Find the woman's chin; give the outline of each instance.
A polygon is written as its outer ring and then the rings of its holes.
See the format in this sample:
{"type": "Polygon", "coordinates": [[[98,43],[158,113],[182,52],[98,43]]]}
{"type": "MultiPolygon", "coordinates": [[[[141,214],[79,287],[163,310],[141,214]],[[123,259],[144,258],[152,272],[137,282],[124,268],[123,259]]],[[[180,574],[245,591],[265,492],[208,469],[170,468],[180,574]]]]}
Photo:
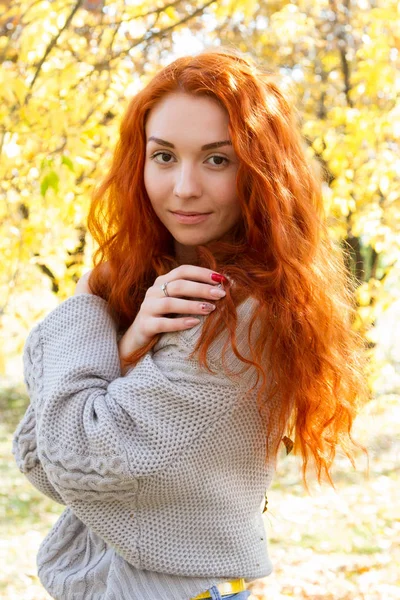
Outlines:
{"type": "Polygon", "coordinates": [[[182,235],[173,236],[177,244],[184,246],[191,246],[195,247],[200,245],[204,245],[213,240],[212,236],[208,235],[197,235],[193,233],[192,234],[182,235]]]}

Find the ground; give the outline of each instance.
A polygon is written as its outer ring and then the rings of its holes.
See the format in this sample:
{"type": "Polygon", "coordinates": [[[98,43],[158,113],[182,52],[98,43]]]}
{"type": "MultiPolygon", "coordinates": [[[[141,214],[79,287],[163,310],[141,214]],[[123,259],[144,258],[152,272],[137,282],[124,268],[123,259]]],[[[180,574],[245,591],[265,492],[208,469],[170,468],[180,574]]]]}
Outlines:
{"type": "MultiPolygon", "coordinates": [[[[362,453],[357,460],[357,470],[353,469],[347,458],[339,455],[333,474],[336,491],[327,484],[318,487],[314,479],[310,487],[310,495],[302,488],[299,458],[290,455],[281,459],[273,484],[268,493],[268,511],[264,514],[270,556],[274,566],[274,574],[250,584],[251,600],[311,599],[316,600],[400,600],[400,485],[400,396],[385,395],[372,400],[357,419],[354,435],[369,451],[369,479],[366,474],[366,461],[362,453]]],[[[64,508],[38,493],[17,469],[11,451],[12,434],[25,409],[27,399],[22,387],[0,391],[0,408],[3,418],[0,427],[0,447],[2,482],[0,497],[0,562],[2,566],[0,578],[0,597],[5,600],[50,600],[37,577],[35,559],[38,546],[64,508]]]]}

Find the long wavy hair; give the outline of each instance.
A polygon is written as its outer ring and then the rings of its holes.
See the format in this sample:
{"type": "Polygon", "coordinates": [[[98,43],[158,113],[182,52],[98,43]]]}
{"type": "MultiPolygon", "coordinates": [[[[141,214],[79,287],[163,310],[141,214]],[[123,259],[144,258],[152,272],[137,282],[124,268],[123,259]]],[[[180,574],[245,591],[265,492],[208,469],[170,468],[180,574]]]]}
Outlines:
{"type": "MultiPolygon", "coordinates": [[[[131,101],[121,122],[120,133],[109,172],[94,192],[87,225],[98,246],[90,281],[93,292],[105,298],[121,329],[127,329],[137,315],[146,292],[156,278],[177,266],[172,237],[153,210],[144,186],[145,124],[150,111],[167,93],[178,92],[215,98],[228,113],[230,137],[239,162],[237,177],[237,193],[242,209],[242,219],[233,230],[229,241],[212,242],[198,248],[198,264],[222,273],[235,282],[234,286],[228,285],[226,299],[205,320],[194,353],[207,369],[207,348],[223,330],[229,332],[232,350],[243,362],[254,366],[262,382],[257,395],[260,410],[278,393],[282,399],[279,419],[280,437],[285,433],[294,439],[294,452],[302,456],[303,481],[307,488],[307,465],[311,457],[320,482],[322,477],[334,485],[330,473],[337,447],[341,447],[353,465],[356,447],[364,449],[351,436],[353,419],[367,396],[363,365],[364,350],[362,340],[352,327],[355,311],[352,288],[341,249],[329,239],[323,213],[320,172],[307,153],[300,131],[299,117],[292,100],[281,88],[277,75],[259,68],[252,58],[232,50],[218,49],[178,59],[163,69],[131,101]],[[258,301],[249,328],[257,322],[259,334],[251,350],[251,360],[241,356],[236,345],[237,305],[250,295],[258,301]]],[[[128,361],[134,364],[155,345],[160,336],[155,336],[151,343],[132,354],[128,361]]],[[[271,450],[276,459],[279,450],[277,445],[271,450]]]]}

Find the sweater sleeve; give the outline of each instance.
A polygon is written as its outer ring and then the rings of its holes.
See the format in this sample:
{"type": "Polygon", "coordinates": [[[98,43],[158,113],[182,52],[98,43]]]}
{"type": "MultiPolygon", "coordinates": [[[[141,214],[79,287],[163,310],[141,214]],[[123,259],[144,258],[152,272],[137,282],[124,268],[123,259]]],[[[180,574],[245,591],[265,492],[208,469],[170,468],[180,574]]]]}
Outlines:
{"type": "Polygon", "coordinates": [[[38,489],[39,491],[58,503],[65,504],[62,498],[52,485],[47,476],[39,459],[36,438],[36,416],[32,404],[29,405],[23,418],[19,424],[14,434],[12,446],[12,451],[18,467],[21,472],[25,475],[32,485],[38,489]]]}
{"type": "Polygon", "coordinates": [[[31,331],[24,349],[24,373],[36,421],[37,455],[50,485],[65,503],[99,498],[112,500],[136,489],[136,478],[156,473],[166,467],[229,408],[240,395],[240,386],[220,372],[212,375],[199,369],[198,362],[187,358],[191,344],[176,332],[169,334],[156,351],[147,353],[125,376],[121,378],[116,328],[104,300],[95,295],[81,294],[69,298],[55,309],[31,331]]]}

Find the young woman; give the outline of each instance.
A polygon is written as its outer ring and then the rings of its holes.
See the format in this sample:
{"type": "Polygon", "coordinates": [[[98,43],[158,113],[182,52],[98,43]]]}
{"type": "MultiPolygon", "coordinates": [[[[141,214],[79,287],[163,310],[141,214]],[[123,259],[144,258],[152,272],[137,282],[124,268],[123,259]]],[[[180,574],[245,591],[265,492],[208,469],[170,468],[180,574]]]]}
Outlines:
{"type": "Polygon", "coordinates": [[[338,443],[352,460],[351,425],[358,405],[366,395],[361,368],[361,344],[350,328],[353,307],[342,256],[329,240],[322,216],[321,182],[304,149],[294,109],[272,74],[259,70],[252,60],[233,51],[219,50],[179,59],[161,71],[131,102],[124,117],[111,169],[94,194],[88,225],[99,246],[94,258],[94,269],[79,280],[75,295],[61,304],[30,332],[24,352],[24,372],[31,403],[15,434],[14,451],[19,467],[37,488],[67,507],[38,550],[38,572],[45,589],[58,600],[170,600],[248,598],[244,583],[271,574],[262,516],[264,494],[272,479],[283,434],[293,436],[295,451],[302,456],[304,482],[309,459],[313,459],[319,478],[329,473],[338,443]]]}

